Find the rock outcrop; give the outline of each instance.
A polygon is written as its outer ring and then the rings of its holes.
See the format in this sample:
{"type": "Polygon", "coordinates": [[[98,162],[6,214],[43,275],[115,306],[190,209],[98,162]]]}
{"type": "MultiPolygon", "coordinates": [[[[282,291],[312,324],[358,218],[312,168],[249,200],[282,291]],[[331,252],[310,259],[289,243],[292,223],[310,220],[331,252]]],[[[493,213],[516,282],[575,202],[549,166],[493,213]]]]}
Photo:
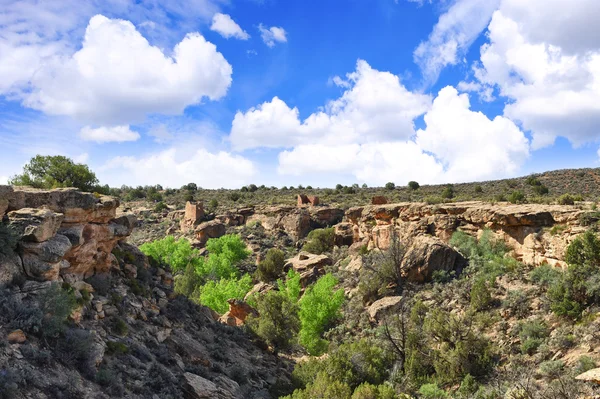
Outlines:
{"type": "Polygon", "coordinates": [[[333,263],[332,259],[326,255],[316,255],[305,252],[300,252],[296,257],[287,259],[284,268],[285,270],[292,269],[300,274],[300,282],[302,287],[304,288],[313,283],[321,276],[325,274],[325,266],[332,265],[333,263]]]}
{"type": "Polygon", "coordinates": [[[240,300],[234,299],[228,300],[229,308],[228,312],[222,315],[219,320],[223,323],[232,326],[240,326],[244,324],[248,316],[253,315],[258,317],[258,312],[252,307],[245,302],[240,300]]]}
{"type": "Polygon", "coordinates": [[[390,241],[391,233],[395,230],[403,242],[419,236],[433,236],[447,243],[454,232],[459,229],[475,236],[480,235],[484,229],[489,229],[500,239],[507,243],[514,251],[514,256],[519,260],[534,265],[545,263],[553,265],[563,266],[564,251],[575,236],[586,230],[580,223],[580,217],[585,212],[573,206],[533,204],[516,205],[512,204],[495,204],[474,201],[432,205],[417,203],[403,203],[349,208],[345,214],[345,221],[351,223],[356,232],[354,236],[354,242],[367,241],[370,248],[388,248],[390,241]],[[558,225],[562,228],[561,234],[552,234],[551,228],[558,225]]]}
{"type": "Polygon", "coordinates": [[[270,231],[279,230],[283,231],[293,239],[298,240],[304,238],[311,230],[319,228],[329,227],[338,223],[343,219],[344,211],[339,208],[322,206],[315,206],[299,208],[290,206],[273,206],[257,207],[252,215],[247,216],[246,223],[253,222],[260,222],[265,229],[270,231]]]}
{"type": "Polygon", "coordinates": [[[4,256],[0,260],[3,271],[0,275],[0,284],[8,282],[18,274],[23,273],[29,278],[41,281],[67,280],[71,282],[81,280],[94,274],[108,272],[112,266],[115,259],[112,252],[118,242],[129,236],[136,223],[135,218],[130,215],[116,216],[119,200],[105,196],[98,197],[90,193],[83,193],[73,189],[38,190],[20,187],[0,186],[2,203],[6,204],[5,215],[7,227],[17,236],[18,244],[14,251],[17,256],[4,256]]]}
{"type": "Polygon", "coordinates": [[[195,230],[196,239],[199,243],[200,246],[204,246],[209,239],[214,238],[218,238],[226,234],[226,226],[221,222],[217,220],[211,220],[213,221],[204,222],[199,225],[195,230]]]}

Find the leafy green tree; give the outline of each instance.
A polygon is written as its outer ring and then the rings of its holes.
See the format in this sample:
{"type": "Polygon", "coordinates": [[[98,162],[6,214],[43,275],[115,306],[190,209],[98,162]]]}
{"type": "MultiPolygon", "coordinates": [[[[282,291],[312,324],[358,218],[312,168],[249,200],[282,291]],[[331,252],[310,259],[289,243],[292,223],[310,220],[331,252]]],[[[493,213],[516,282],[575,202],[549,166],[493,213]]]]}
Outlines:
{"type": "Polygon", "coordinates": [[[308,288],[299,302],[300,306],[299,316],[301,323],[301,328],[299,334],[299,341],[311,355],[318,355],[324,353],[328,343],[322,338],[322,334],[330,327],[334,321],[340,317],[340,308],[344,300],[344,294],[343,289],[334,290],[339,281],[332,274],[327,274],[322,277],[312,286],[308,288]]]}
{"type": "Polygon", "coordinates": [[[181,238],[177,241],[172,235],[165,238],[148,243],[143,244],[140,249],[144,254],[160,264],[169,266],[171,270],[175,272],[184,271],[190,263],[196,268],[202,263],[198,250],[192,247],[188,240],[181,238]]]}
{"type": "Polygon", "coordinates": [[[395,183],[391,182],[389,182],[385,184],[385,189],[390,190],[390,191],[395,189],[396,186],[395,183]]]}
{"type": "Polygon", "coordinates": [[[74,163],[71,159],[63,156],[45,156],[37,155],[28,162],[24,167],[23,174],[14,176],[8,183],[12,185],[23,186],[23,185],[30,186],[37,188],[48,189],[66,187],[75,187],[83,191],[93,192],[97,187],[98,180],[93,172],[89,169],[87,165],[74,163]]]}
{"type": "Polygon", "coordinates": [[[315,254],[322,254],[326,252],[330,252],[334,246],[334,228],[326,228],[324,229],[317,229],[310,232],[307,238],[307,243],[303,246],[303,250],[315,254]]]}
{"type": "Polygon", "coordinates": [[[236,266],[240,262],[246,259],[250,253],[242,239],[237,235],[226,235],[218,238],[209,239],[206,245],[209,255],[207,259],[199,264],[197,268],[198,274],[208,279],[219,279],[232,277],[237,275],[239,271],[236,266]]]}
{"type": "Polygon", "coordinates": [[[291,301],[297,302],[300,296],[301,290],[302,289],[300,280],[302,276],[297,272],[292,269],[291,268],[288,272],[285,282],[280,279],[277,281],[277,285],[280,291],[284,293],[291,301]]]}
{"type": "Polygon", "coordinates": [[[211,280],[199,289],[200,293],[198,298],[200,303],[211,308],[222,315],[228,311],[228,299],[243,299],[244,297],[253,286],[251,276],[247,274],[240,278],[236,278],[222,279],[218,281],[211,280]]]}
{"type": "Polygon", "coordinates": [[[270,248],[267,252],[265,259],[258,264],[256,273],[256,277],[260,280],[265,282],[269,282],[274,280],[281,276],[284,267],[285,259],[285,253],[279,249],[275,248],[270,248]]]}
{"type": "Polygon", "coordinates": [[[418,182],[414,181],[409,181],[408,183],[408,187],[412,190],[416,190],[420,188],[420,186],[418,182]]]}

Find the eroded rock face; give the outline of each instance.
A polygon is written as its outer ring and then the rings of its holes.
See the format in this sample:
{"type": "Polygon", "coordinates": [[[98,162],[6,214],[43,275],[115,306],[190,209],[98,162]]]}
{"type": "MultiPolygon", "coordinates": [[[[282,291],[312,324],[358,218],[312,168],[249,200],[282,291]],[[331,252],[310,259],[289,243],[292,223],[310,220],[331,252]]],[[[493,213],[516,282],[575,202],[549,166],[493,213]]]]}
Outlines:
{"type": "Polygon", "coordinates": [[[6,283],[19,273],[23,273],[29,278],[40,281],[50,281],[59,280],[67,276],[69,281],[76,281],[97,273],[107,272],[113,263],[112,251],[117,243],[130,235],[136,223],[136,219],[132,215],[115,216],[119,201],[110,197],[103,196],[97,197],[93,194],[80,192],[74,189],[36,190],[31,188],[0,186],[2,203],[7,203],[7,212],[8,224],[17,236],[19,241],[15,257],[2,256],[0,263],[5,272],[0,273],[0,284],[6,283]]]}
{"type": "Polygon", "coordinates": [[[417,236],[406,250],[403,267],[406,271],[408,281],[416,282],[422,282],[430,280],[434,272],[439,271],[458,271],[465,265],[466,261],[458,252],[436,237],[426,236],[417,236]]]}
{"type": "Polygon", "coordinates": [[[230,326],[240,326],[244,324],[248,316],[253,315],[258,317],[258,312],[252,307],[245,302],[240,300],[234,299],[228,299],[229,309],[220,319],[221,322],[230,326]]]}
{"type": "Polygon", "coordinates": [[[481,235],[484,229],[489,229],[501,240],[514,250],[514,256],[519,260],[534,265],[545,263],[564,267],[564,253],[569,243],[586,228],[579,224],[579,218],[583,211],[573,206],[532,204],[491,204],[483,202],[473,201],[469,202],[429,205],[422,203],[402,203],[349,208],[345,213],[345,221],[352,224],[356,232],[354,236],[354,243],[366,240],[370,248],[386,249],[390,246],[391,233],[395,228],[402,242],[409,242],[413,237],[426,236],[436,237],[447,243],[454,232],[459,229],[475,236],[481,235]],[[552,235],[549,230],[556,225],[564,226],[563,231],[560,235],[552,235]]]}
{"type": "Polygon", "coordinates": [[[201,223],[195,230],[196,239],[198,240],[201,246],[205,245],[207,241],[211,238],[218,238],[226,234],[226,226],[221,222],[217,220],[212,220],[212,221],[201,223]]]}
{"type": "Polygon", "coordinates": [[[187,201],[186,204],[183,218],[181,221],[181,230],[185,232],[193,229],[200,224],[203,219],[205,215],[202,202],[193,202],[187,201]]]}
{"type": "Polygon", "coordinates": [[[218,381],[218,383],[213,382],[195,374],[187,372],[184,374],[185,382],[186,380],[185,393],[187,399],[239,399],[244,398],[239,389],[239,385],[234,381],[225,377],[220,377],[223,379],[218,381]]]}

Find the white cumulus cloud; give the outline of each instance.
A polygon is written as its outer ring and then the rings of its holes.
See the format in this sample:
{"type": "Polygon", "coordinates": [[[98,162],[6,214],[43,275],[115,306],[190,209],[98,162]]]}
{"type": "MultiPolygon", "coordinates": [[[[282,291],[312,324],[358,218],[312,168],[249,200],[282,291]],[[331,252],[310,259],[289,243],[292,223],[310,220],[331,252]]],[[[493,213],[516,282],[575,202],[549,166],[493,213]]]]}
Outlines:
{"type": "Polygon", "coordinates": [[[212,24],[210,28],[211,30],[216,32],[226,38],[230,38],[233,37],[242,40],[248,40],[251,36],[246,32],[227,14],[218,13],[213,16],[212,24]]]}
{"type": "Polygon", "coordinates": [[[281,27],[271,26],[273,27],[266,27],[260,23],[258,28],[261,34],[261,37],[264,43],[269,47],[274,47],[278,43],[283,43],[287,42],[287,32],[281,27]]]}
{"type": "Polygon", "coordinates": [[[99,171],[99,178],[110,183],[136,185],[149,185],[160,184],[166,187],[179,187],[190,182],[194,182],[203,187],[213,187],[238,188],[249,183],[256,177],[257,169],[251,161],[239,155],[235,155],[222,151],[212,153],[203,148],[192,151],[186,151],[173,147],[155,154],[136,156],[123,156],[110,159],[99,171]]]}
{"type": "Polygon", "coordinates": [[[233,121],[230,139],[234,150],[241,150],[260,147],[289,147],[309,142],[327,144],[365,143],[375,140],[406,139],[414,134],[413,120],[430,108],[431,96],[408,91],[394,74],[373,69],[365,60],[359,60],[355,71],[347,75],[345,80],[340,78],[336,79],[338,85],[346,88],[341,97],[326,104],[323,109],[310,115],[305,121],[300,121],[298,109],[289,107],[285,102],[277,97],[245,112],[237,112],[233,121]]]}
{"type": "Polygon", "coordinates": [[[115,142],[137,141],[140,137],[139,132],[132,131],[128,125],[119,125],[121,126],[103,127],[93,128],[89,126],[86,126],[81,129],[79,134],[80,138],[86,141],[94,141],[98,143],[115,142]]]}
{"type": "Polygon", "coordinates": [[[471,110],[468,94],[460,94],[451,86],[442,89],[433,102],[430,96],[406,90],[396,75],[375,70],[364,61],[358,60],[356,71],[347,75],[345,79],[336,79],[338,86],[346,89],[339,98],[331,101],[301,122],[298,108],[291,108],[282,100],[277,97],[245,112],[238,112],[234,119],[230,137],[233,149],[240,150],[263,147],[283,148],[278,157],[278,173],[282,175],[300,176],[307,175],[352,175],[359,181],[380,184],[391,181],[401,184],[414,180],[430,183],[468,181],[514,175],[529,155],[529,142],[519,128],[507,118],[501,116],[491,119],[482,113],[471,110]],[[415,130],[414,120],[423,114],[426,128],[415,130]]]}
{"type": "Polygon", "coordinates": [[[567,137],[574,145],[600,140],[600,70],[600,27],[595,22],[600,16],[600,2],[593,0],[558,1],[532,0],[525,2],[518,0],[503,0],[499,10],[495,12],[488,28],[489,43],[482,46],[480,62],[475,69],[475,75],[482,84],[499,88],[500,94],[510,99],[504,110],[506,116],[518,122],[533,135],[533,148],[540,148],[552,144],[557,136],[567,137]]]}
{"type": "Polygon", "coordinates": [[[204,97],[215,100],[225,95],[231,83],[232,68],[215,46],[196,33],[189,34],[174,48],[172,57],[165,55],[159,48],[152,46],[135,28],[133,24],[127,21],[107,18],[101,15],[97,15],[90,19],[81,49],[69,57],[53,58],[30,79],[31,89],[23,98],[23,105],[54,115],[68,115],[88,123],[107,125],[124,124],[143,119],[148,113],[179,114],[189,105],[198,104],[204,97]]]}

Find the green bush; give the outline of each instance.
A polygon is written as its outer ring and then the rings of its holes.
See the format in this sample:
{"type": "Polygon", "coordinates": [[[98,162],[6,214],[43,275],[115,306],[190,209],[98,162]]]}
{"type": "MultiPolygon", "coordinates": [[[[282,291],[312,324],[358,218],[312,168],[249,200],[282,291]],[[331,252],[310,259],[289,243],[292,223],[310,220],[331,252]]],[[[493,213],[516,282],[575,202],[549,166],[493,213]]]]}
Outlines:
{"type": "Polygon", "coordinates": [[[317,254],[321,254],[332,251],[334,244],[334,228],[326,228],[324,229],[317,229],[310,232],[307,238],[306,245],[305,243],[302,249],[310,253],[317,254]]]}
{"type": "Polygon", "coordinates": [[[343,289],[334,290],[339,281],[329,273],[322,277],[312,286],[308,288],[299,302],[300,306],[299,316],[301,323],[301,328],[299,334],[299,341],[311,355],[319,355],[326,351],[327,341],[322,339],[322,335],[340,315],[340,308],[344,300],[344,294],[343,289]]]}
{"type": "Polygon", "coordinates": [[[418,391],[421,396],[426,399],[441,399],[450,398],[447,392],[440,388],[439,388],[437,384],[433,383],[429,383],[421,386],[418,391]]]}
{"type": "Polygon", "coordinates": [[[120,336],[124,336],[128,334],[129,328],[127,324],[123,319],[119,317],[115,317],[112,321],[112,330],[115,334],[120,336]]]}
{"type": "Polygon", "coordinates": [[[208,281],[205,285],[200,288],[199,299],[200,303],[209,307],[222,315],[228,311],[228,299],[243,299],[244,297],[253,286],[251,276],[247,274],[240,278],[221,279],[217,281],[212,280],[208,281]]]}
{"type": "Polygon", "coordinates": [[[523,318],[527,317],[530,312],[529,299],[525,293],[521,290],[511,290],[507,292],[506,297],[503,302],[503,307],[508,310],[510,314],[519,318],[523,318]]]}
{"type": "Polygon", "coordinates": [[[277,248],[272,248],[268,250],[264,260],[259,263],[257,267],[256,276],[260,281],[269,282],[274,280],[281,276],[285,262],[285,253],[277,248]]]}
{"type": "Polygon", "coordinates": [[[340,382],[354,390],[364,383],[376,386],[383,384],[389,375],[389,371],[393,365],[394,358],[391,353],[375,341],[363,339],[357,341],[344,343],[333,349],[325,358],[313,358],[305,362],[298,363],[294,370],[293,377],[301,387],[307,386],[317,378],[318,374],[325,373],[334,380],[340,382]]]}
{"type": "Polygon", "coordinates": [[[519,323],[517,327],[518,332],[521,343],[521,349],[522,353],[531,355],[531,354],[535,353],[540,346],[546,339],[549,335],[549,330],[544,321],[536,319],[519,323]]]}
{"type": "Polygon", "coordinates": [[[455,194],[453,185],[447,185],[443,190],[441,194],[441,197],[444,199],[450,199],[454,198],[455,194]]]}
{"type": "Polygon", "coordinates": [[[298,305],[296,301],[288,297],[287,293],[279,291],[270,291],[263,295],[259,295],[256,299],[256,308],[259,314],[259,317],[250,316],[248,320],[248,324],[251,329],[269,345],[275,348],[276,350],[289,348],[293,343],[296,337],[300,327],[300,322],[298,316],[298,305]]]}
{"type": "Polygon", "coordinates": [[[565,260],[569,265],[566,272],[562,274],[560,279],[555,280],[548,290],[548,296],[551,302],[551,308],[556,315],[566,316],[574,319],[579,318],[585,307],[600,301],[600,241],[592,231],[588,231],[577,238],[566,248],[565,260]]]}
{"type": "Polygon", "coordinates": [[[242,239],[237,235],[226,235],[219,238],[209,239],[206,245],[209,255],[205,261],[199,263],[196,269],[197,273],[204,278],[216,280],[221,279],[225,279],[237,276],[239,272],[236,265],[247,258],[250,253],[242,239]]]}
{"type": "Polygon", "coordinates": [[[334,380],[325,372],[320,372],[312,382],[307,385],[305,389],[297,389],[290,395],[284,397],[281,399],[312,399],[316,398],[339,399],[351,399],[352,390],[349,386],[339,381],[334,380]]]}
{"type": "Polygon", "coordinates": [[[575,197],[570,194],[567,193],[560,196],[557,201],[559,205],[574,205],[575,201],[575,197]]]}
{"type": "Polygon", "coordinates": [[[391,182],[389,182],[385,184],[385,189],[390,190],[394,190],[396,186],[395,187],[395,183],[391,182]]]}
{"type": "Polygon", "coordinates": [[[474,310],[479,311],[486,310],[491,306],[492,302],[492,297],[489,289],[485,280],[481,278],[477,278],[472,286],[470,293],[471,302],[471,306],[474,310]]]}
{"type": "Polygon", "coordinates": [[[551,285],[556,281],[560,279],[563,274],[561,270],[555,267],[551,266],[547,264],[544,264],[535,268],[529,273],[529,277],[533,283],[542,286],[547,287],[551,285]]]}
{"type": "Polygon", "coordinates": [[[517,204],[524,203],[526,199],[525,195],[522,191],[516,190],[518,191],[514,191],[509,195],[508,200],[510,203],[517,204]]]}
{"type": "Polygon", "coordinates": [[[154,208],[154,212],[159,213],[165,210],[168,210],[169,208],[162,200],[156,204],[154,208]]]}

